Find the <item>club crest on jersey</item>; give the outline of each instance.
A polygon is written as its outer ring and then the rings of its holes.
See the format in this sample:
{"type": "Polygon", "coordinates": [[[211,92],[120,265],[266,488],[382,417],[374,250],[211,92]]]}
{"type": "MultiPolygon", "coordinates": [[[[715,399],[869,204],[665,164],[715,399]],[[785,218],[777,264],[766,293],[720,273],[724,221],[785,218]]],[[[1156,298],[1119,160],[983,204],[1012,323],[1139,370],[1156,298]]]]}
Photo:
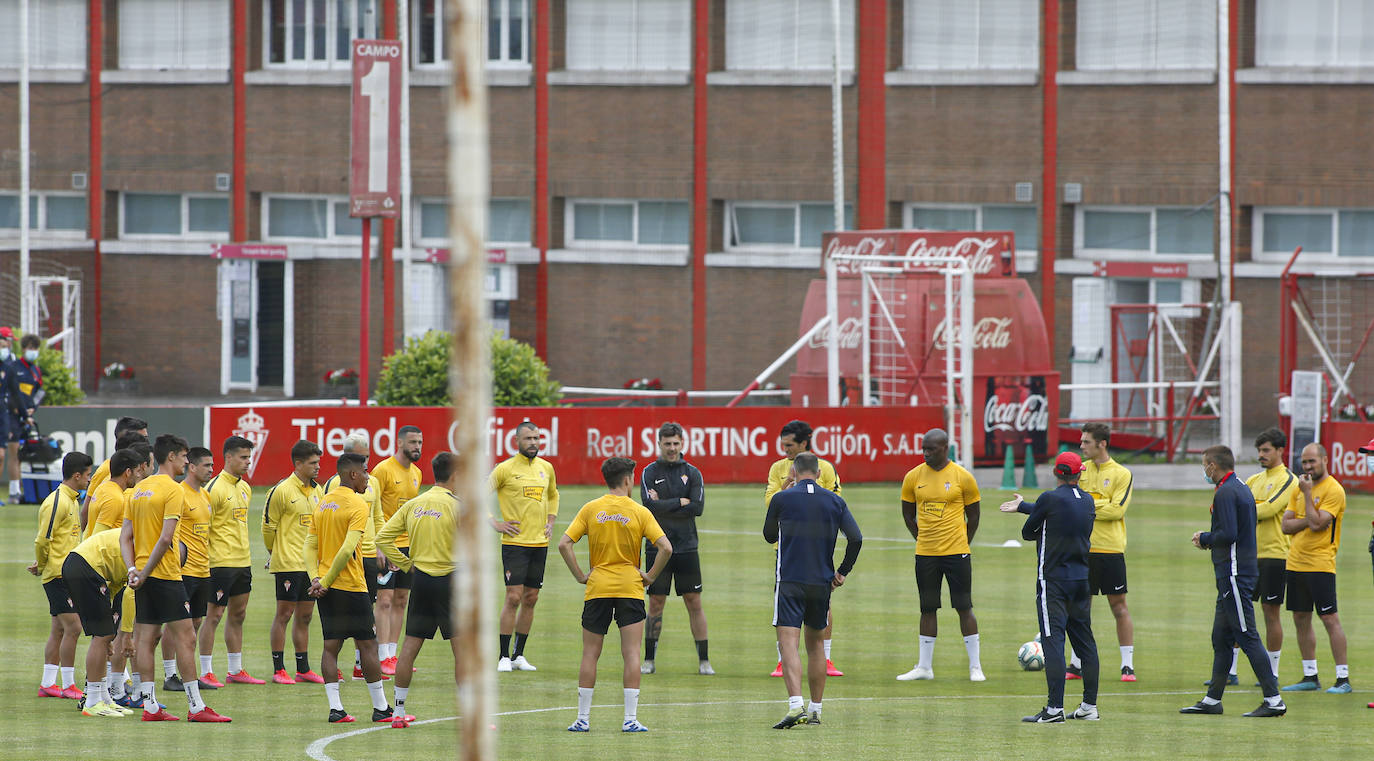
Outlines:
{"type": "Polygon", "coordinates": [[[102,584],[99,588],[100,594],[104,595],[108,593],[108,589],[107,585],[102,584]]]}
{"type": "Polygon", "coordinates": [[[689,479],[687,475],[685,474],[684,474],[680,476],[681,480],[685,486],[687,484],[689,479]]]}
{"type": "Polygon", "coordinates": [[[255,471],[269,435],[269,431],[265,426],[265,422],[263,418],[250,408],[247,413],[238,418],[236,428],[231,432],[255,444],[251,451],[247,475],[250,479],[255,471]]]}
{"type": "Polygon", "coordinates": [[[289,592],[293,583],[289,580],[284,580],[283,583],[284,590],[289,592]]]}
{"type": "Polygon", "coordinates": [[[949,491],[951,489],[952,483],[950,482],[946,482],[945,481],[944,486],[945,491],[949,491]]]}
{"type": "Polygon", "coordinates": [[[1110,486],[1110,479],[1103,478],[1103,486],[1106,487],[1106,486],[1110,486]]]}

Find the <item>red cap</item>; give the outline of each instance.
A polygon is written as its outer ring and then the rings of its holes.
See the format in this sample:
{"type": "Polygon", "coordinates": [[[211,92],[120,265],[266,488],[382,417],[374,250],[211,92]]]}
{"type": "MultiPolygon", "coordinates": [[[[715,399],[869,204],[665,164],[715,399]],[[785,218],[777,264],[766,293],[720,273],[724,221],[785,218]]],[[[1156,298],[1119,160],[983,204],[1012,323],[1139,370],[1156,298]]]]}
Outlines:
{"type": "MultiPolygon", "coordinates": [[[[1371,439],[1369,443],[1362,447],[1360,447],[1358,451],[1363,454],[1374,454],[1374,439],[1371,439]]],[[[4,331],[1,328],[0,331],[4,331]]]]}
{"type": "Polygon", "coordinates": [[[1077,453],[1071,452],[1062,452],[1056,457],[1054,471],[1061,475],[1072,475],[1082,472],[1083,466],[1081,458],[1077,453]],[[1063,469],[1067,469],[1066,473],[1063,469]]]}
{"type": "Polygon", "coordinates": [[[7,326],[2,326],[4,327],[0,327],[0,337],[11,339],[15,338],[13,332],[11,328],[7,326]]]}

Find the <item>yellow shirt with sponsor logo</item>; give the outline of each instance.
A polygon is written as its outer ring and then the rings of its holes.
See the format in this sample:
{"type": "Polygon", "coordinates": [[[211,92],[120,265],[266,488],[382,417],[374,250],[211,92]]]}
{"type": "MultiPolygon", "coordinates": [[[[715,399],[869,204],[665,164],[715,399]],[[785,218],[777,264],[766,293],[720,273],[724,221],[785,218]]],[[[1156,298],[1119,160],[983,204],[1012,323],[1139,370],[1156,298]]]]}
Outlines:
{"type": "Polygon", "coordinates": [[[583,599],[610,598],[644,599],[644,587],[639,564],[641,543],[645,540],[653,543],[665,535],[651,512],[628,497],[608,494],[585,504],[564,533],[575,541],[586,535],[589,540],[589,560],[591,567],[583,599]]]}
{"type": "Polygon", "coordinates": [[[304,552],[305,541],[321,497],[320,485],[312,480],[309,484],[304,483],[293,473],[273,487],[269,492],[264,510],[262,533],[265,546],[271,554],[270,571],[274,573],[306,571],[304,552]]]}
{"type": "Polygon", "coordinates": [[[186,561],[180,566],[183,576],[206,578],[210,575],[208,544],[211,522],[209,495],[203,488],[192,489],[183,482],[184,500],[182,515],[177,528],[174,545],[179,555],[179,545],[186,545],[186,561]]]}
{"type": "Polygon", "coordinates": [[[45,498],[40,506],[38,516],[38,530],[35,540],[35,551],[41,582],[45,584],[61,576],[61,567],[67,555],[81,540],[78,493],[63,483],[45,498]]]}
{"type": "MultiPolygon", "coordinates": [[[[367,491],[362,496],[369,507],[369,519],[365,527],[363,536],[359,546],[359,552],[364,559],[376,557],[378,550],[375,541],[376,535],[386,521],[381,509],[379,483],[376,476],[369,475],[367,491]]],[[[328,494],[339,486],[340,477],[336,474],[326,481],[323,487],[323,493],[328,494]]]]}
{"type": "MultiPolygon", "coordinates": [[[[789,458],[783,458],[770,465],[767,485],[765,490],[764,505],[766,509],[774,494],[782,490],[783,486],[789,475],[793,460],[789,458]]],[[[820,473],[816,483],[836,494],[840,494],[842,490],[841,484],[833,465],[824,459],[818,458],[820,473]]]]}
{"type": "MultiPolygon", "coordinates": [[[[159,473],[144,479],[134,486],[127,505],[125,519],[132,523],[135,554],[135,566],[140,569],[144,568],[161,535],[166,520],[180,521],[184,509],[185,491],[181,484],[168,475],[159,473]]],[[[155,567],[149,572],[149,577],[180,582],[182,575],[174,539],[155,567]]]]}
{"type": "Polygon", "coordinates": [[[121,528],[127,499],[125,490],[115,483],[107,479],[97,487],[88,487],[88,492],[91,496],[88,511],[87,524],[83,539],[88,538],[101,531],[113,528],[121,528]]]}
{"type": "Polygon", "coordinates": [[[501,544],[530,547],[546,547],[550,539],[543,533],[549,517],[558,514],[559,498],[554,469],[551,463],[539,457],[530,458],[518,453],[495,467],[489,477],[489,487],[496,492],[502,521],[519,521],[519,532],[516,536],[501,535],[501,544]]]}
{"type": "Polygon", "coordinates": [[[318,577],[332,589],[353,592],[367,592],[361,556],[356,549],[350,554],[344,567],[331,582],[328,578],[328,574],[340,549],[351,531],[363,532],[370,517],[368,505],[362,497],[348,487],[338,486],[320,500],[308,533],[317,537],[317,567],[308,571],[311,578],[318,577]]]}
{"type": "Polygon", "coordinates": [[[244,568],[252,565],[248,523],[248,516],[251,499],[251,488],[247,482],[227,472],[223,471],[209,481],[207,488],[211,517],[209,535],[209,566],[214,567],[244,568]]]}
{"type": "Polygon", "coordinates": [[[100,464],[93,473],[87,488],[87,495],[94,495],[96,491],[110,476],[110,460],[108,458],[100,464]]]}
{"type": "Polygon", "coordinates": [[[950,461],[941,469],[936,470],[923,463],[908,471],[903,480],[900,500],[915,504],[918,533],[914,554],[924,556],[941,556],[970,554],[967,536],[965,507],[981,500],[980,491],[972,474],[957,463],[950,461]]]}
{"type": "Polygon", "coordinates": [[[423,494],[411,500],[387,521],[377,536],[377,545],[395,565],[406,571],[414,568],[430,576],[445,576],[453,572],[453,543],[457,517],[457,499],[449,490],[435,485],[423,494]],[[410,536],[410,554],[408,558],[396,549],[394,541],[402,532],[410,536]]]}
{"type": "MultiPolygon", "coordinates": [[[[1335,573],[1335,557],[1338,551],[1341,537],[1341,526],[1346,504],[1346,496],[1342,485],[1330,474],[1313,485],[1311,495],[1315,507],[1334,516],[1331,522],[1318,532],[1305,527],[1293,535],[1285,568],[1290,571],[1335,573]]],[[[1294,489],[1288,508],[1298,518],[1306,518],[1306,505],[1305,496],[1300,488],[1294,489]]]]}
{"type": "Polygon", "coordinates": [[[1080,474],[1078,487],[1093,496],[1096,512],[1094,526],[1090,542],[1090,553],[1124,554],[1127,543],[1127,534],[1124,522],[1124,517],[1132,496],[1132,475],[1128,469],[1110,458],[1101,465],[1091,460],[1085,461],[1083,470],[1080,474]]]}
{"type": "Polygon", "coordinates": [[[115,595],[127,584],[127,569],[122,558],[119,528],[100,531],[79,543],[71,552],[80,556],[98,573],[106,580],[110,597],[115,595]]]}
{"type": "Polygon", "coordinates": [[[1283,464],[1252,475],[1245,483],[1251,491],[1257,506],[1257,520],[1256,533],[1258,558],[1287,559],[1292,537],[1283,533],[1281,525],[1283,514],[1289,507],[1293,491],[1298,489],[1297,478],[1283,464]]]}
{"type": "MultiPolygon", "coordinates": [[[[418,495],[422,474],[418,466],[413,463],[402,463],[394,455],[382,461],[370,473],[376,477],[383,520],[389,520],[406,501],[418,495]]],[[[409,547],[409,538],[403,533],[396,541],[396,547],[409,547]]]]}

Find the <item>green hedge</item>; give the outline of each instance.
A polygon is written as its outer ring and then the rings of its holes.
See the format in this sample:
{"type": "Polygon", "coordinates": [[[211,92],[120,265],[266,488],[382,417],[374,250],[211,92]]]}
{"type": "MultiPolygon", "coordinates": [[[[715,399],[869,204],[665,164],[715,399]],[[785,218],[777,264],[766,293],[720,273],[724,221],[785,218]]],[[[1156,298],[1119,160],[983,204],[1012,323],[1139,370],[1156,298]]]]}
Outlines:
{"type": "MultiPolygon", "coordinates": [[[[385,406],[446,406],[451,403],[448,391],[448,376],[453,337],[447,332],[431,331],[422,336],[408,339],[403,349],[385,359],[375,394],[378,403],[385,406]]],[[[548,367],[527,344],[511,339],[494,336],[491,345],[491,356],[493,383],[493,404],[499,406],[548,406],[556,404],[561,397],[561,384],[549,378],[548,367]]]]}

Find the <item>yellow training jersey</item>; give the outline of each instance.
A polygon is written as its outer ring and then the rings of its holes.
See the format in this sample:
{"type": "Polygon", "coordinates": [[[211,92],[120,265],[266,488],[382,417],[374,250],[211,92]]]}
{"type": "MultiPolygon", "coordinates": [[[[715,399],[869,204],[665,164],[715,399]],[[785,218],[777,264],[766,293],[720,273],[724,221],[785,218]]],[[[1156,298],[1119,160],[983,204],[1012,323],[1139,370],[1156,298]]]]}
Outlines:
{"type": "Polygon", "coordinates": [[[552,463],[538,457],[531,459],[518,454],[495,466],[489,478],[489,487],[496,492],[503,521],[519,521],[519,532],[516,536],[501,535],[501,544],[531,547],[546,547],[550,539],[543,534],[550,516],[556,515],[559,508],[559,497],[552,463]]]}
{"type": "Polygon", "coordinates": [[[81,540],[80,530],[78,492],[63,484],[42,501],[38,515],[38,530],[35,540],[36,559],[41,576],[41,582],[45,584],[60,577],[62,564],[68,554],[81,540]]]}
{"type": "Polygon", "coordinates": [[[120,529],[110,529],[101,531],[79,543],[71,552],[80,556],[98,573],[106,580],[109,594],[112,598],[127,584],[127,570],[122,557],[120,542],[120,529]]]}
{"type": "Polygon", "coordinates": [[[294,473],[275,485],[269,492],[264,510],[262,534],[266,548],[271,554],[270,571],[274,573],[306,571],[304,547],[313,517],[319,505],[321,496],[320,486],[316,482],[304,483],[294,473]]]}
{"type": "MultiPolygon", "coordinates": [[[[383,520],[389,520],[400,506],[418,494],[422,474],[418,466],[412,463],[402,463],[393,455],[379,463],[372,471],[372,475],[376,477],[383,520]]],[[[403,533],[396,541],[396,547],[409,547],[409,538],[403,533]]]]}
{"type": "Polygon", "coordinates": [[[331,579],[329,573],[339,550],[344,547],[350,533],[356,531],[361,535],[370,516],[367,504],[362,497],[348,487],[340,486],[327,494],[320,500],[308,533],[316,537],[317,555],[317,567],[307,571],[312,578],[318,577],[325,586],[343,591],[367,592],[361,558],[356,548],[349,554],[347,562],[337,576],[331,579]]]}
{"type": "MultiPolygon", "coordinates": [[[[782,490],[783,486],[789,475],[793,461],[789,458],[783,458],[770,465],[764,499],[764,505],[766,510],[774,494],[782,490]]],[[[834,468],[827,460],[818,458],[820,474],[817,483],[824,488],[837,494],[841,494],[841,485],[837,473],[834,468]]]]}
{"type": "Polygon", "coordinates": [[[641,543],[646,539],[652,544],[665,535],[651,512],[628,497],[608,494],[585,504],[564,533],[575,541],[586,535],[589,540],[589,560],[591,567],[583,599],[610,598],[644,599],[644,587],[639,564],[641,543]]]}
{"type": "MultiPolygon", "coordinates": [[[[1313,485],[1311,494],[1313,503],[1317,508],[1332,515],[1332,521],[1319,532],[1306,527],[1293,535],[1286,564],[1287,571],[1335,573],[1335,557],[1338,551],[1341,537],[1341,524],[1346,504],[1345,491],[1336,479],[1329,474],[1313,485]]],[[[1295,489],[1288,507],[1298,519],[1307,515],[1305,496],[1300,489],[1295,489]]]]}
{"type": "Polygon", "coordinates": [[[96,533],[113,528],[121,528],[126,500],[125,490],[116,483],[106,479],[99,487],[93,488],[88,487],[88,492],[91,496],[88,509],[87,523],[83,538],[89,538],[96,533]]]}
{"type": "Polygon", "coordinates": [[[1251,491],[1257,506],[1257,520],[1256,533],[1258,558],[1268,558],[1283,559],[1287,558],[1291,540],[1290,536],[1282,532],[1281,522],[1284,513],[1288,508],[1294,491],[1298,489],[1296,477],[1283,464],[1251,476],[1245,483],[1251,491]]]}
{"type": "Polygon", "coordinates": [[[1130,471],[1110,457],[1105,463],[1099,464],[1091,460],[1083,462],[1084,468],[1079,477],[1079,488],[1093,496],[1096,512],[1094,526],[1090,542],[1090,553],[1124,554],[1128,540],[1123,519],[1130,502],[1132,489],[1132,477],[1130,471]]]}
{"type": "Polygon", "coordinates": [[[92,475],[89,483],[87,487],[87,495],[94,495],[96,491],[110,476],[110,459],[106,458],[96,469],[92,475]]]}
{"type": "Polygon", "coordinates": [[[412,567],[430,576],[444,576],[453,572],[453,543],[457,517],[457,500],[451,491],[435,485],[423,494],[411,500],[387,521],[377,536],[377,544],[390,560],[404,571],[410,571],[412,567]],[[410,536],[410,554],[408,558],[396,549],[394,541],[402,532],[410,536]]]}
{"type": "Polygon", "coordinates": [[[910,470],[904,477],[901,492],[901,501],[915,504],[918,533],[915,554],[925,556],[940,556],[970,554],[967,536],[965,507],[981,500],[980,491],[971,473],[955,462],[950,461],[938,471],[923,463],[910,470]]]}
{"type": "Polygon", "coordinates": [[[208,541],[211,523],[211,515],[208,494],[203,488],[192,489],[183,482],[184,502],[182,514],[175,536],[174,545],[180,558],[179,545],[186,545],[186,559],[181,568],[183,576],[206,578],[210,576],[210,568],[208,550],[208,541]]]}
{"type": "MultiPolygon", "coordinates": [[[[141,481],[133,487],[124,518],[132,523],[135,554],[135,565],[140,571],[144,568],[163,530],[165,520],[180,521],[184,509],[185,491],[181,484],[167,474],[156,474],[141,481]]],[[[150,577],[166,580],[179,581],[182,577],[174,540],[155,567],[149,572],[150,577]]]]}
{"type": "MultiPolygon", "coordinates": [[[[367,491],[362,496],[369,508],[369,518],[359,548],[359,553],[364,559],[376,557],[378,549],[375,543],[376,535],[386,520],[382,513],[380,502],[380,491],[378,478],[369,474],[367,491]]],[[[339,486],[340,480],[336,473],[326,481],[323,487],[323,493],[327,494],[339,486]]]]}
{"type": "Polygon", "coordinates": [[[209,567],[224,567],[239,568],[252,566],[248,524],[248,516],[251,498],[251,488],[247,482],[227,472],[223,471],[210,481],[206,488],[210,508],[209,553],[209,567]]]}

